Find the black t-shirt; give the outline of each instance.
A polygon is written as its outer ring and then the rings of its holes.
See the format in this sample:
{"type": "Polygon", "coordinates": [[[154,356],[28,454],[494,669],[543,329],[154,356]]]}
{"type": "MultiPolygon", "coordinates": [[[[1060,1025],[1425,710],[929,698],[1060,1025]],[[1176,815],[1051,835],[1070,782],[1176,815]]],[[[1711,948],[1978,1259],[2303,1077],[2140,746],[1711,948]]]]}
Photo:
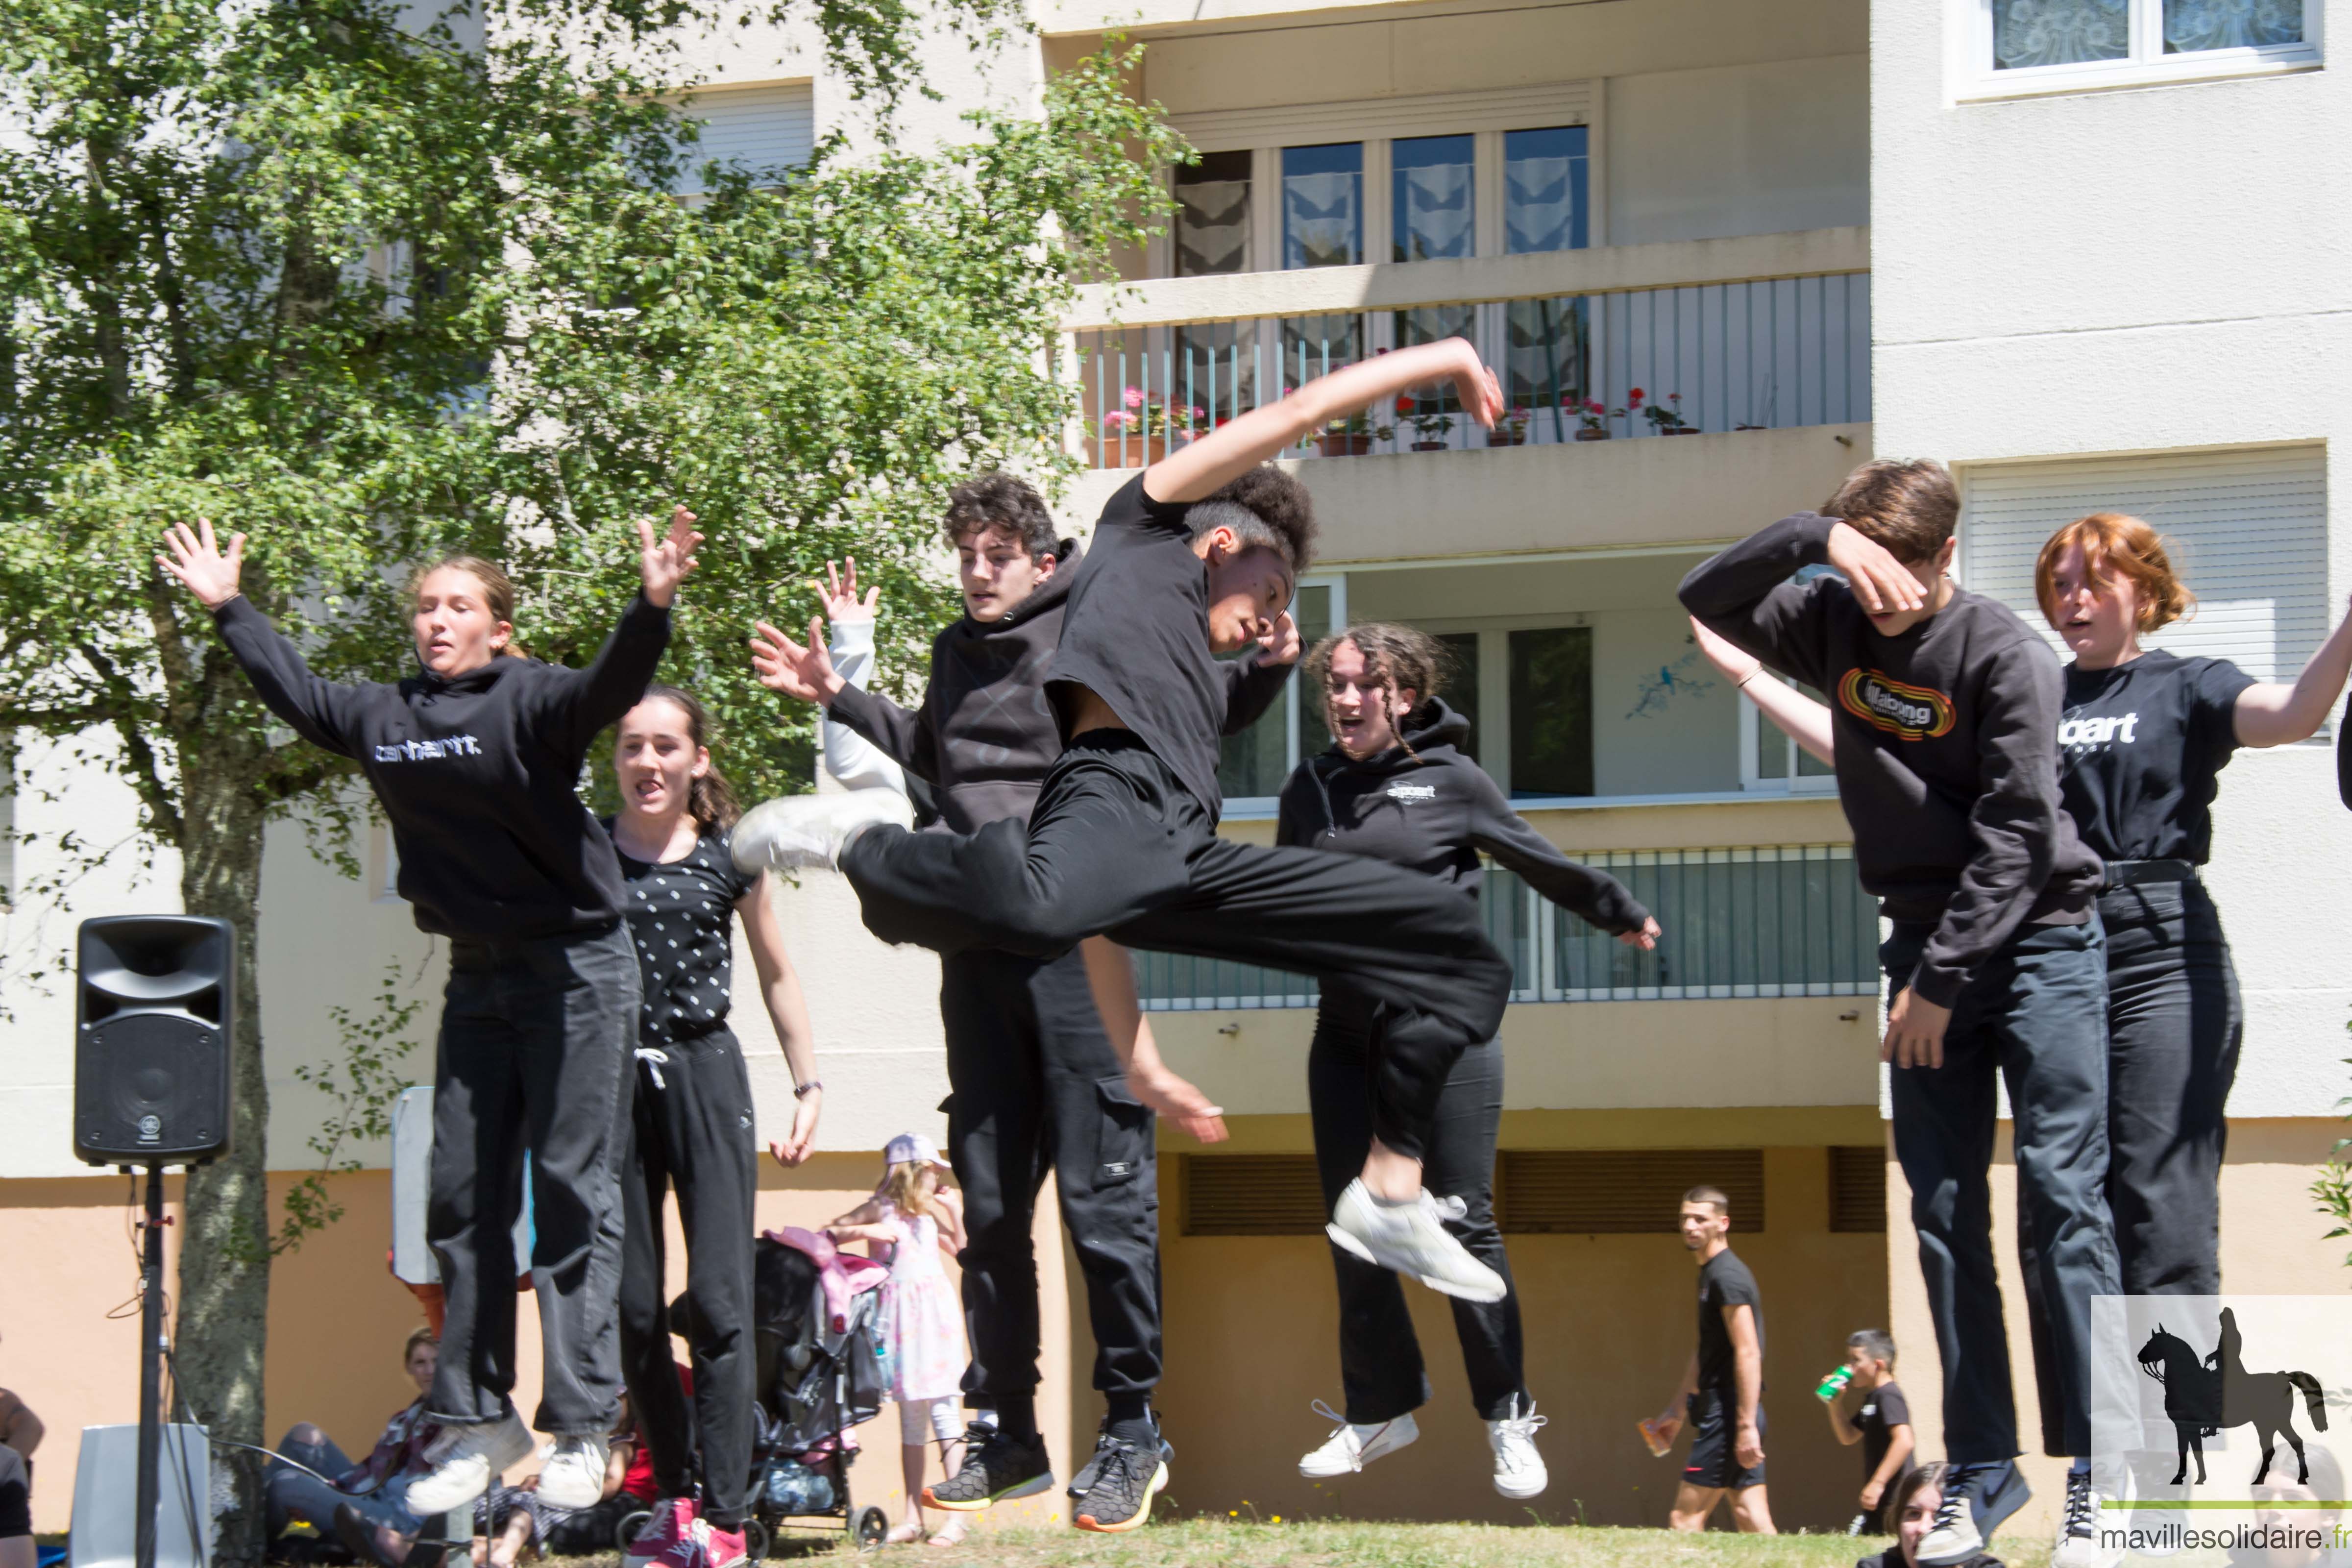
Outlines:
{"type": "MultiPolygon", "coordinates": [[[[1867,1394],[1853,1422],[1862,1434],[1865,1479],[1875,1473],[1892,1444],[1892,1428],[1911,1424],[1906,1400],[1897,1384],[1889,1381],[1867,1394]]],[[[1889,1479],[1889,1493],[1893,1483],[1904,1472],[1889,1479]]]]}
{"type": "Polygon", "coordinates": [[[2105,860],[2182,859],[2203,865],[2210,854],[2216,776],[2235,751],[2234,716],[2237,699],[2254,680],[2229,661],[2151,651],[2116,668],[2089,671],[2071,663],[2066,668],[2060,739],[2063,801],[2084,842],[2105,860]]]}
{"type": "Polygon", "coordinates": [[[1217,767],[1227,700],[1227,677],[1209,648],[1207,566],[1192,550],[1187,504],[1158,502],[1146,496],[1140,474],[1108,500],[1069,591],[1058,649],[1044,675],[1064,742],[1070,738],[1071,685],[1084,686],[1100,697],[1215,819],[1223,804],[1217,767]]]}
{"type": "Polygon", "coordinates": [[[1758,1284],[1745,1263],[1727,1248],[1700,1266],[1698,1297],[1698,1391],[1702,1395],[1714,1394],[1729,1403],[1738,1399],[1736,1354],[1722,1309],[1745,1304],[1751,1309],[1760,1358],[1764,1344],[1764,1323],[1758,1284]]]}
{"type": "Polygon", "coordinates": [[[691,853],[677,861],[647,863],[616,849],[626,894],[624,912],[639,957],[644,994],[639,1030],[641,1041],[656,1043],[692,1037],[720,1026],[730,1010],[731,924],[735,904],[750,891],[755,880],[737,869],[731,857],[730,835],[722,830],[700,837],[691,853]]]}
{"type": "Polygon", "coordinates": [[[26,1538],[33,1534],[29,1508],[29,1475],[27,1464],[14,1448],[0,1444],[0,1540],[26,1538]]]}

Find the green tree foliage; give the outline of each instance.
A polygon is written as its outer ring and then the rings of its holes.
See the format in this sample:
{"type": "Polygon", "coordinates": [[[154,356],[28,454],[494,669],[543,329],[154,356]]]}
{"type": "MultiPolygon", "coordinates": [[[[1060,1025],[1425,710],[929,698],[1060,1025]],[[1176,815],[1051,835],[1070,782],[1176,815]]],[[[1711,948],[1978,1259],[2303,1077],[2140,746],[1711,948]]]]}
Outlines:
{"type": "MultiPolygon", "coordinates": [[[[373,0],[0,0],[0,725],[76,738],[138,795],[145,845],[177,851],[184,908],[230,918],[246,936],[232,1157],[190,1173],[178,1306],[179,1363],[191,1405],[226,1439],[263,1441],[261,1350],[272,1229],[263,1179],[268,1109],[252,945],[265,823],[282,813],[347,828],[362,797],[348,767],[274,729],[194,602],[168,587],[150,559],[166,521],[205,516],[252,537],[245,588],[330,677],[393,679],[412,667],[403,595],[407,563],[465,548],[506,560],[522,588],[520,638],[540,658],[584,660],[635,587],[630,519],[688,501],[710,540],[684,594],[665,678],[695,685],[716,712],[729,766],[754,795],[806,787],[807,724],[751,684],[741,651],[752,616],[802,619],[820,562],[847,552],[890,591],[885,636],[911,656],[949,605],[925,560],[947,488],[976,468],[1003,463],[1055,474],[1075,399],[1055,374],[1052,330],[1071,291],[1161,210],[1150,171],[1176,150],[1159,121],[1123,95],[1116,54],[1058,77],[1040,119],[976,117],[966,145],[856,156],[836,142],[793,174],[704,165],[667,76],[679,31],[751,20],[719,0],[499,0],[429,23],[373,0]]],[[[983,33],[1011,15],[1005,0],[944,0],[938,18],[903,5],[809,0],[835,70],[877,107],[911,86],[914,41],[937,19],[983,33]]],[[[248,1474],[224,1556],[250,1557],[258,1503],[248,1474]]]]}

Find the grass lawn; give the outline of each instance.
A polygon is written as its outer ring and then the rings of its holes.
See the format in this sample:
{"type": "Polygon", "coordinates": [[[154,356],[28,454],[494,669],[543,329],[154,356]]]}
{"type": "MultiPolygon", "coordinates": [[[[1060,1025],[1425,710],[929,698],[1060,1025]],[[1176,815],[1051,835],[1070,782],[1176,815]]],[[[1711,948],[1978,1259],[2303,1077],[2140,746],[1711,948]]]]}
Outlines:
{"type": "MultiPolygon", "coordinates": [[[[901,1546],[874,1555],[883,1563],[972,1565],[976,1568],[1059,1568],[1097,1564],[1158,1568],[1844,1568],[1885,1543],[1823,1535],[1748,1537],[1719,1531],[1687,1537],[1656,1530],[1572,1527],[1521,1528],[1462,1524],[1404,1524],[1318,1521],[1282,1523],[1192,1520],[1159,1523],[1122,1536],[1092,1535],[1070,1530],[1012,1530],[978,1533],[953,1552],[901,1546]]],[[[1995,1547],[2010,1568],[2046,1568],[2047,1548],[2004,1536],[1995,1547]]],[[[812,1548],[802,1561],[846,1559],[842,1549],[812,1548]]],[[[769,1561],[794,1560],[794,1548],[784,1547],[769,1561]]],[[[580,1560],[582,1563],[618,1563],[615,1557],[580,1560]]]]}

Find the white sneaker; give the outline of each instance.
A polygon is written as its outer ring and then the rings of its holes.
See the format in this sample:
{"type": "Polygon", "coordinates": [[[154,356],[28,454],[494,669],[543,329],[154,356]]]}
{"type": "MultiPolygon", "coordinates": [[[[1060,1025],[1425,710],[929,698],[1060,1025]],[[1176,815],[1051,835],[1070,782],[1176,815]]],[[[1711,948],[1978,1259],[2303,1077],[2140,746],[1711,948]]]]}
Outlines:
{"type": "Polygon", "coordinates": [[[427,1456],[436,1468],[409,1484],[405,1505],[417,1517],[430,1519],[469,1505],[483,1495],[507,1468],[530,1456],[534,1447],[530,1431],[511,1410],[501,1422],[449,1426],[427,1456]]]}
{"type": "Polygon", "coordinates": [[[1442,1226],[1439,1205],[1425,1189],[1411,1203],[1390,1205],[1376,1200],[1360,1178],[1350,1183],[1339,1198],[1326,1232],[1334,1244],[1367,1261],[1408,1276],[1441,1293],[1477,1303],[1502,1300],[1507,1289],[1500,1275],[1478,1260],[1442,1226]]]}
{"type": "Polygon", "coordinates": [[[867,827],[886,824],[910,828],[914,817],[910,802],[896,790],[871,787],[835,795],[809,795],[772,799],[753,807],[735,825],[730,840],[736,867],[749,876],[768,869],[838,868],[839,856],[851,838],[867,827]]]}
{"type": "Polygon", "coordinates": [[[1494,1457],[1494,1483],[1496,1492],[1508,1499],[1522,1500],[1539,1495],[1548,1486],[1548,1470],[1534,1443],[1534,1433],[1549,1420],[1536,1414],[1532,1400],[1522,1414],[1515,1397],[1510,1416],[1486,1421],[1487,1435],[1494,1457]]]}
{"type": "Polygon", "coordinates": [[[557,1508],[576,1510],[593,1507],[603,1500],[609,1454],[608,1441],[603,1435],[576,1435],[558,1437],[540,1474],[537,1494],[541,1500],[557,1508]]]}
{"type": "Polygon", "coordinates": [[[2088,1472],[2068,1472],[2067,1493],[2051,1559],[2051,1568],[2105,1568],[2115,1558],[2098,1542],[2099,1511],[2103,1500],[2088,1472]]]}
{"type": "Polygon", "coordinates": [[[1327,1442],[1300,1459],[1299,1473],[1307,1479],[1329,1479],[1360,1471],[1369,1463],[1415,1441],[1419,1433],[1414,1416],[1409,1412],[1391,1421],[1374,1425],[1350,1424],[1318,1399],[1313,1406],[1316,1413],[1339,1424],[1327,1442]]]}

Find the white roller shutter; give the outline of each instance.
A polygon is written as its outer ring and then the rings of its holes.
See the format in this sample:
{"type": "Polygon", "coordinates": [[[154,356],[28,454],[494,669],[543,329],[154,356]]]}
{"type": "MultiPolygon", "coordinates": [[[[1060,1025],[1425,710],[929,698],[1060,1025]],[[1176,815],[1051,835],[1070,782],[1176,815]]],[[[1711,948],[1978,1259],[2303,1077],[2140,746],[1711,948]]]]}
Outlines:
{"type": "Polygon", "coordinates": [[[814,141],[813,85],[806,81],[745,88],[710,89],[697,92],[683,108],[683,115],[700,123],[700,138],[693,153],[695,167],[680,184],[681,192],[701,191],[700,167],[709,163],[738,163],[761,173],[798,167],[809,162],[814,141]]]}
{"type": "Polygon", "coordinates": [[[2325,447],[2316,445],[1970,467],[1965,472],[1960,556],[1963,580],[1971,589],[2002,599],[2057,647],[2035,600],[2032,572],[2042,545],[2060,525],[2093,511],[2120,511],[2146,519],[2165,536],[2175,566],[2200,601],[2196,615],[2157,634],[2148,643],[2183,656],[2227,657],[2260,680],[2292,680],[2326,635],[2328,624],[2325,447]]]}

